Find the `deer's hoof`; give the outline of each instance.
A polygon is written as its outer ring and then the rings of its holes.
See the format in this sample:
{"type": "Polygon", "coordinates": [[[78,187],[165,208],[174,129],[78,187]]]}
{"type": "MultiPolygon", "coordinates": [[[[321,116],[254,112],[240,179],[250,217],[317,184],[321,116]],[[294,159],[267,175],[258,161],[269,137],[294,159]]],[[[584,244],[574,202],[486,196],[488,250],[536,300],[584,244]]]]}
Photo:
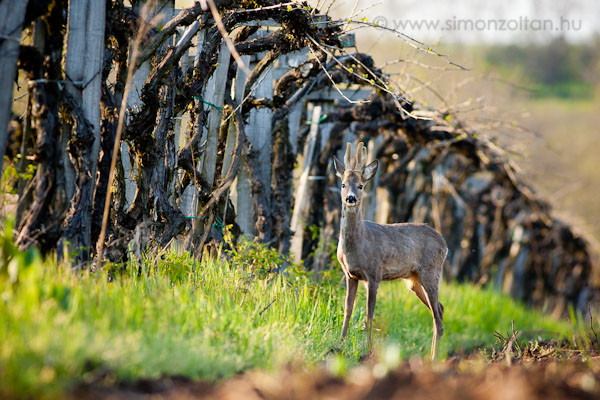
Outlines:
{"type": "Polygon", "coordinates": [[[365,354],[359,357],[359,362],[363,362],[371,360],[375,358],[375,354],[373,350],[371,349],[365,354]]]}

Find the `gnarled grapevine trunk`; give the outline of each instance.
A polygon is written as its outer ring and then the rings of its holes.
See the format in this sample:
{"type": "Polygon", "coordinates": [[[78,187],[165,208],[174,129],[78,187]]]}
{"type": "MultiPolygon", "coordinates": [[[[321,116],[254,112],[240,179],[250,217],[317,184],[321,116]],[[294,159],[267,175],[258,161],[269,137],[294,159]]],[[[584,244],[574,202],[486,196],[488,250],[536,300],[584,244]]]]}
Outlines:
{"type": "Polygon", "coordinates": [[[62,224],[66,212],[67,202],[64,179],[65,175],[62,162],[61,133],[61,122],[59,114],[62,97],[61,71],[62,27],[65,22],[61,7],[65,6],[64,2],[57,1],[56,6],[51,9],[44,19],[38,19],[35,23],[35,37],[34,46],[25,52],[21,52],[19,62],[26,71],[29,79],[28,87],[30,114],[28,119],[30,126],[25,128],[30,130],[35,143],[34,148],[27,151],[31,162],[35,167],[35,173],[32,179],[26,184],[20,197],[17,209],[15,235],[16,241],[21,249],[38,246],[43,254],[54,250],[62,232],[62,224]]]}
{"type": "Polygon", "coordinates": [[[292,249],[305,266],[319,271],[331,267],[331,256],[337,240],[339,219],[339,183],[330,166],[331,157],[347,141],[378,141],[372,153],[381,161],[378,193],[384,193],[389,205],[368,214],[380,222],[423,221],[445,234],[450,250],[446,274],[449,278],[493,285],[515,297],[563,312],[567,303],[581,309],[600,298],[600,282],[586,242],[568,226],[553,218],[547,205],[516,177],[506,155],[446,114],[404,101],[402,91],[391,89],[388,78],[367,54],[352,53],[341,33],[346,21],[331,21],[299,3],[216,1],[222,25],[218,25],[200,3],[171,16],[173,2],[163,3],[163,16],[143,12],[143,0],[130,7],[119,1],[67,0],[41,1],[44,17],[35,22],[47,33],[35,36],[34,46],[21,46],[19,65],[28,75],[30,111],[24,124],[34,148],[22,150],[24,160],[38,168],[19,199],[16,237],[21,247],[39,245],[45,253],[56,249],[59,238],[78,264],[85,263],[96,244],[107,193],[115,189],[108,225],[107,254],[112,261],[124,261],[132,244],[138,257],[149,243],[163,248],[174,239],[186,238],[197,257],[206,243],[223,241],[224,225],[232,225],[236,235],[241,231],[285,252],[292,249]],[[121,120],[116,116],[123,99],[130,94],[134,100],[129,102],[121,120]],[[235,58],[236,50],[252,71],[245,71],[235,58]],[[133,77],[132,92],[125,91],[130,66],[133,77]],[[124,124],[123,138],[116,143],[118,122],[124,124]],[[114,188],[108,186],[111,173],[117,177],[114,188]],[[67,42],[63,49],[63,26],[67,26],[67,42]],[[129,153],[112,154],[113,145],[129,153]],[[227,44],[223,34],[235,44],[235,52],[227,44]],[[123,160],[110,172],[110,161],[123,160]],[[314,106],[312,115],[304,115],[310,103],[314,106]],[[133,168],[124,167],[130,154],[133,168]],[[136,41],[140,57],[133,59],[136,41]],[[366,103],[366,88],[373,95],[366,103]],[[346,101],[358,92],[355,103],[346,101]],[[301,158],[305,165],[294,171],[301,158]]]}

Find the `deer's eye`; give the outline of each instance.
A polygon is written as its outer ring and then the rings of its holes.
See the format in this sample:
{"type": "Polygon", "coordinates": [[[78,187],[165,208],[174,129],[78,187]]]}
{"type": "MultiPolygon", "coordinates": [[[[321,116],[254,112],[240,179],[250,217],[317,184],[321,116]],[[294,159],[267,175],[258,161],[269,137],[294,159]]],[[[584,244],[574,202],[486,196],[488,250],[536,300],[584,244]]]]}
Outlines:
{"type": "Polygon", "coordinates": [[[344,188],[346,187],[346,185],[342,183],[341,187],[344,188]]]}
{"type": "Polygon", "coordinates": [[[363,185],[358,185],[357,189],[358,188],[360,190],[364,189],[363,188],[363,185]]]}

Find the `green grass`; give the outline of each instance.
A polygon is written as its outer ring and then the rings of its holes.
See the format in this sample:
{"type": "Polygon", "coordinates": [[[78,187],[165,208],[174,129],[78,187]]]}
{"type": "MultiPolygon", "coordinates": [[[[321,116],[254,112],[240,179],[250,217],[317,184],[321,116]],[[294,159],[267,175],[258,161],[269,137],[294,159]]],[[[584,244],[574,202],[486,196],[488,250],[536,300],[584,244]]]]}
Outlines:
{"type": "MultiPolygon", "coordinates": [[[[124,380],[158,377],[162,375],[183,375],[196,379],[219,380],[250,369],[274,370],[289,362],[297,362],[310,367],[325,360],[330,349],[338,345],[343,313],[344,288],[339,285],[341,272],[333,271],[318,282],[300,269],[293,268],[285,275],[268,271],[282,260],[265,249],[258,251],[250,245],[234,256],[231,264],[223,260],[208,260],[196,265],[188,255],[173,251],[153,258],[140,265],[130,265],[110,283],[105,273],[75,275],[67,269],[32,257],[20,261],[18,280],[13,283],[0,267],[0,393],[11,395],[56,396],[74,383],[91,381],[107,371],[110,379],[124,380]]],[[[445,332],[440,348],[442,358],[451,352],[493,344],[493,330],[508,331],[512,319],[519,330],[541,330],[564,336],[572,334],[572,325],[542,316],[500,294],[468,285],[444,284],[441,289],[441,299],[445,306],[445,332]]],[[[431,318],[426,309],[401,281],[381,284],[375,318],[375,343],[380,350],[386,343],[395,343],[401,358],[428,354],[431,337],[431,318]]],[[[343,352],[348,364],[355,364],[366,351],[364,324],[364,289],[359,289],[357,304],[343,352]]]]}

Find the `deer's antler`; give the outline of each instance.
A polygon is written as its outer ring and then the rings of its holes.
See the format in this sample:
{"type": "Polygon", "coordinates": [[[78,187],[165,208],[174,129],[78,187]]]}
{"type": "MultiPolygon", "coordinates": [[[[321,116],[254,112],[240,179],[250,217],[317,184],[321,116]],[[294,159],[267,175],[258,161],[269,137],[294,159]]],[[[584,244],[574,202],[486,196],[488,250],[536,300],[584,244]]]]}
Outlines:
{"type": "Polygon", "coordinates": [[[352,169],[362,172],[364,169],[366,163],[367,157],[367,150],[363,143],[359,142],[357,146],[354,165],[352,169]]]}
{"type": "Polygon", "coordinates": [[[358,143],[354,157],[352,155],[352,142],[347,142],[345,155],[344,156],[344,164],[347,169],[363,173],[367,158],[367,150],[363,143],[361,142],[358,143]]]}
{"type": "Polygon", "coordinates": [[[344,158],[344,164],[345,168],[350,168],[351,170],[352,151],[352,146],[351,142],[347,142],[346,148],[346,152],[344,158]]]}

